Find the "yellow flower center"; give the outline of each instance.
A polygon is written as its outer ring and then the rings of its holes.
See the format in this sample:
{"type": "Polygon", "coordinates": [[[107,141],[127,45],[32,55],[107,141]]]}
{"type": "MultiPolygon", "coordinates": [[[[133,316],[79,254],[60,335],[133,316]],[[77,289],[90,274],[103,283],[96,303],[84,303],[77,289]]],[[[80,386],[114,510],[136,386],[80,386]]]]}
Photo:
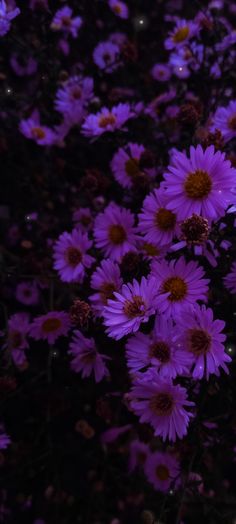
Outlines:
{"type": "Polygon", "coordinates": [[[158,256],[160,252],[157,247],[150,243],[146,242],[143,244],[143,248],[147,255],[152,256],[158,256]]]}
{"type": "Polygon", "coordinates": [[[176,215],[171,211],[164,208],[160,208],[157,212],[155,218],[155,222],[159,229],[166,231],[171,230],[175,227],[176,221],[176,215]]]}
{"type": "Polygon", "coordinates": [[[186,296],[187,292],[187,285],[184,280],[179,277],[171,277],[165,281],[162,287],[162,291],[166,293],[169,292],[170,294],[168,298],[168,300],[172,301],[172,302],[181,300],[186,296]]]}
{"type": "Polygon", "coordinates": [[[189,35],[189,28],[188,26],[184,26],[184,27],[179,28],[175,33],[173,37],[173,42],[177,44],[183,42],[189,35]]]}
{"type": "Polygon", "coordinates": [[[139,162],[137,158],[129,158],[125,163],[125,169],[126,173],[129,177],[133,178],[139,175],[140,170],[139,167],[139,162]]]}
{"type": "Polygon", "coordinates": [[[189,350],[197,356],[202,355],[206,355],[210,347],[211,343],[211,338],[209,334],[205,331],[200,329],[190,329],[189,331],[188,329],[187,341],[187,345],[189,350]]]}
{"type": "Polygon", "coordinates": [[[170,349],[168,345],[164,341],[160,341],[152,344],[149,349],[149,354],[150,358],[155,358],[161,362],[162,363],[167,363],[170,359],[170,349]]]}
{"type": "Polygon", "coordinates": [[[234,131],[236,131],[236,114],[234,115],[233,116],[229,118],[228,123],[229,128],[234,131]]]}
{"type": "Polygon", "coordinates": [[[109,229],[109,238],[112,243],[116,245],[122,244],[126,239],[127,237],[126,231],[124,229],[121,225],[111,225],[109,229]]]}
{"type": "Polygon", "coordinates": [[[66,252],[66,259],[68,262],[70,266],[75,267],[82,261],[82,254],[80,250],[74,247],[69,247],[66,252]]]}
{"type": "Polygon", "coordinates": [[[207,172],[199,169],[192,173],[188,174],[184,186],[185,191],[188,197],[192,199],[201,199],[205,197],[210,193],[212,186],[212,180],[207,172]]]}
{"type": "Polygon", "coordinates": [[[32,137],[39,140],[40,139],[44,139],[46,135],[45,131],[41,128],[39,127],[35,127],[31,129],[31,133],[32,137]]]}
{"type": "Polygon", "coordinates": [[[71,23],[71,18],[69,16],[65,16],[61,18],[62,25],[66,27],[70,27],[71,23]]]}
{"type": "Polygon", "coordinates": [[[169,479],[169,471],[167,467],[165,465],[161,464],[156,467],[156,476],[157,476],[159,480],[164,481],[169,479]]]}
{"type": "Polygon", "coordinates": [[[80,88],[77,86],[73,88],[71,92],[71,98],[74,100],[79,100],[81,97],[82,92],[80,88]]]}
{"type": "Polygon", "coordinates": [[[150,408],[156,415],[161,416],[170,415],[173,409],[174,405],[174,401],[172,396],[168,393],[158,393],[150,399],[150,408]]]}
{"type": "Polygon", "coordinates": [[[106,115],[102,115],[99,120],[99,127],[104,128],[108,127],[110,125],[114,125],[116,121],[116,116],[111,113],[110,113],[106,115]]]}
{"type": "Polygon", "coordinates": [[[108,299],[113,299],[114,297],[113,293],[116,291],[116,287],[114,283],[109,282],[103,284],[100,289],[100,296],[103,303],[104,304],[106,304],[108,299]]]}
{"type": "Polygon", "coordinates": [[[139,296],[133,296],[132,300],[128,300],[125,302],[123,310],[126,316],[130,319],[137,318],[135,317],[143,316],[144,312],[144,308],[145,306],[143,301],[141,297],[139,296]]]}
{"type": "Polygon", "coordinates": [[[113,10],[116,14],[120,14],[122,10],[121,5],[118,3],[113,6],[113,10]]]}
{"type": "Polygon", "coordinates": [[[42,327],[42,331],[46,333],[49,333],[57,331],[61,326],[62,324],[60,319],[56,318],[49,318],[43,322],[42,327]]]}

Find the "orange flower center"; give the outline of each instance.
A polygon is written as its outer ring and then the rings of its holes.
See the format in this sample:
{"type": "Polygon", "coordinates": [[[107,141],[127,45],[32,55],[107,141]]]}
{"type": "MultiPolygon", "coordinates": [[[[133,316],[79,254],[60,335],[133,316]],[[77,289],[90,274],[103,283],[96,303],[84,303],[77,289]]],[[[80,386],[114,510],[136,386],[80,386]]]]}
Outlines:
{"type": "Polygon", "coordinates": [[[153,343],[150,347],[149,352],[150,359],[151,358],[155,358],[161,362],[162,363],[167,363],[170,359],[170,349],[168,345],[164,341],[161,341],[153,343]]]}
{"type": "Polygon", "coordinates": [[[188,26],[184,26],[177,30],[174,35],[173,38],[174,43],[180,43],[184,41],[189,35],[189,28],[188,26]]]}
{"type": "Polygon", "coordinates": [[[113,6],[113,10],[116,14],[120,14],[122,10],[121,7],[121,5],[117,3],[118,4],[116,4],[113,6]]]}
{"type": "Polygon", "coordinates": [[[139,167],[139,163],[138,159],[134,158],[129,158],[125,163],[125,169],[126,173],[129,177],[133,178],[139,175],[140,170],[139,167]]]}
{"type": "Polygon", "coordinates": [[[71,18],[69,16],[65,16],[61,18],[62,25],[66,27],[69,27],[71,24],[71,18]]]}
{"type": "Polygon", "coordinates": [[[145,242],[143,245],[143,248],[147,255],[152,256],[158,256],[160,252],[157,247],[150,243],[145,242]]]}
{"type": "Polygon", "coordinates": [[[101,301],[102,299],[103,304],[106,304],[108,299],[110,299],[114,298],[114,294],[113,296],[114,291],[116,291],[116,287],[115,284],[110,282],[111,283],[105,283],[101,286],[100,291],[101,301]]]}
{"type": "Polygon", "coordinates": [[[168,300],[173,301],[177,301],[181,300],[186,296],[187,290],[187,285],[184,280],[183,280],[179,277],[171,277],[165,281],[162,287],[162,291],[166,293],[170,291],[170,294],[168,298],[168,300]]]}
{"type": "Polygon", "coordinates": [[[206,171],[199,169],[192,173],[188,174],[184,186],[185,191],[188,197],[192,199],[201,199],[205,197],[210,193],[212,186],[212,181],[209,175],[206,171]]]}
{"type": "Polygon", "coordinates": [[[197,356],[202,355],[206,355],[210,347],[211,343],[211,338],[209,334],[205,331],[200,329],[190,329],[189,331],[188,329],[187,343],[188,349],[197,356]]]}
{"type": "Polygon", "coordinates": [[[167,467],[165,465],[161,464],[156,467],[156,476],[157,476],[159,480],[164,481],[169,479],[169,471],[167,467]]]}
{"type": "Polygon", "coordinates": [[[41,128],[39,127],[35,127],[31,129],[31,134],[33,138],[38,139],[44,139],[46,135],[45,131],[41,128]]]}
{"type": "Polygon", "coordinates": [[[81,90],[78,86],[77,86],[73,88],[71,92],[71,95],[72,99],[77,100],[81,98],[82,91],[81,90]]]}
{"type": "Polygon", "coordinates": [[[172,396],[168,393],[158,393],[150,399],[150,408],[155,414],[159,416],[163,416],[170,415],[173,409],[174,405],[174,400],[172,396]]]}
{"type": "Polygon", "coordinates": [[[176,221],[176,215],[171,211],[164,208],[160,208],[156,214],[155,218],[155,222],[158,227],[162,230],[166,231],[171,230],[175,227],[176,221]]]}
{"type": "Polygon", "coordinates": [[[93,364],[96,359],[96,351],[94,350],[92,350],[85,353],[81,356],[81,361],[85,364],[93,364]]]}
{"type": "Polygon", "coordinates": [[[122,244],[126,239],[127,237],[126,231],[124,229],[121,225],[111,225],[109,229],[109,238],[112,243],[116,245],[122,244]]]}
{"type": "Polygon", "coordinates": [[[233,115],[233,116],[229,118],[228,123],[229,128],[234,131],[236,131],[236,115],[233,115]]]}
{"type": "Polygon", "coordinates": [[[99,120],[99,127],[104,128],[108,127],[110,125],[114,125],[116,121],[116,116],[111,113],[110,113],[106,115],[102,115],[99,120]]]}
{"type": "Polygon", "coordinates": [[[22,342],[22,336],[20,332],[18,331],[14,331],[10,332],[10,344],[13,349],[14,349],[20,346],[22,342]]]}
{"type": "Polygon", "coordinates": [[[135,317],[143,316],[144,312],[145,305],[141,297],[139,296],[133,296],[132,300],[128,300],[125,302],[123,310],[126,316],[130,319],[137,318],[135,317]]]}
{"type": "Polygon", "coordinates": [[[62,323],[60,319],[56,318],[48,318],[43,322],[42,327],[43,332],[48,333],[54,332],[58,330],[62,325],[62,323]]]}
{"type": "Polygon", "coordinates": [[[74,247],[69,247],[66,252],[66,258],[70,266],[75,267],[82,261],[82,254],[79,249],[78,249],[74,247]]]}

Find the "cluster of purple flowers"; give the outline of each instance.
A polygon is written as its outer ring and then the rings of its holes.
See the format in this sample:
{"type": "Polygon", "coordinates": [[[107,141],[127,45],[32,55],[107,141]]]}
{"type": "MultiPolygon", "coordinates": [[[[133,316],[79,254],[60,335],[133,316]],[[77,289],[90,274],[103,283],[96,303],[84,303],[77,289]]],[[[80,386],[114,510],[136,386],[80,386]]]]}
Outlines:
{"type": "MultiPolygon", "coordinates": [[[[104,8],[112,18],[111,29],[105,31],[101,14],[96,20],[98,35],[84,52],[82,44],[88,21],[80,3],[70,2],[57,9],[46,0],[31,0],[28,4],[33,17],[43,11],[45,30],[56,45],[60,68],[54,73],[49,100],[50,114],[47,120],[44,98],[37,95],[36,78],[41,72],[42,64],[34,51],[23,64],[19,49],[11,54],[9,62],[12,73],[29,83],[29,92],[35,95],[30,103],[23,103],[17,115],[17,140],[50,163],[45,186],[40,173],[33,172],[33,184],[39,180],[46,209],[44,219],[41,210],[26,216],[25,238],[15,222],[9,227],[6,241],[13,260],[18,247],[20,253],[30,252],[26,266],[34,269],[21,277],[7,292],[18,304],[7,320],[6,331],[2,331],[3,351],[18,374],[26,373],[31,364],[33,352],[47,347],[50,384],[51,360],[64,347],[63,366],[68,364],[72,379],[86,385],[90,380],[93,389],[103,387],[124,406],[128,423],[121,426],[111,423],[101,436],[101,447],[108,448],[108,444],[126,436],[128,442],[130,474],[141,470],[155,490],[170,494],[196,480],[198,493],[203,492],[202,478],[191,469],[183,474],[181,467],[181,446],[196,430],[200,413],[202,388],[210,395],[211,384],[227,379],[231,368],[232,357],[228,342],[229,327],[223,304],[236,295],[235,227],[236,223],[236,94],[220,80],[236,60],[235,29],[230,20],[230,13],[236,23],[233,2],[211,1],[204,10],[199,9],[190,17],[172,0],[160,8],[166,28],[161,37],[162,51],[145,66],[142,53],[146,43],[140,36],[151,23],[144,15],[134,15],[133,1],[107,0],[104,8]],[[112,391],[115,361],[120,362],[122,388],[112,391]],[[201,74],[213,79],[212,99],[208,101],[207,86],[201,86],[201,74]],[[33,257],[34,233],[41,247],[33,257]],[[141,71],[136,86],[132,69],[141,71]],[[145,428],[149,438],[140,438],[145,428]],[[50,169],[57,173],[50,181],[50,169]],[[64,187],[59,193],[56,185],[64,187]],[[222,10],[227,14],[217,15],[222,10]]],[[[10,38],[12,27],[23,14],[14,1],[0,1],[0,36],[10,38]]],[[[0,448],[4,450],[11,444],[11,438],[1,425],[0,448]]]]}

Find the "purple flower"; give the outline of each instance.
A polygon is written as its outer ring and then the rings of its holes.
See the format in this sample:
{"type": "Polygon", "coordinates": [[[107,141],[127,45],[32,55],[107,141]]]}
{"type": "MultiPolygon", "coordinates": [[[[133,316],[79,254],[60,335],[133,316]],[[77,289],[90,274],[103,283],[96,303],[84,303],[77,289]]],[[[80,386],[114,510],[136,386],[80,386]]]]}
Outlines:
{"type": "Polygon", "coordinates": [[[140,284],[134,279],[132,283],[124,284],[119,293],[114,291],[114,299],[108,299],[108,305],[104,307],[103,315],[104,317],[104,323],[107,328],[106,331],[109,336],[118,340],[128,334],[138,331],[141,323],[148,321],[149,317],[155,313],[157,309],[157,294],[153,279],[147,279],[143,276],[140,284]]]}
{"type": "Polygon", "coordinates": [[[92,288],[98,291],[89,297],[89,298],[92,303],[93,308],[98,315],[102,315],[104,307],[107,303],[108,299],[114,298],[114,291],[118,292],[120,289],[122,284],[122,280],[120,274],[120,270],[118,264],[113,262],[109,260],[103,260],[100,265],[92,275],[91,280],[91,288],[92,288]]]}
{"type": "Polygon", "coordinates": [[[194,366],[192,373],[193,378],[200,379],[205,375],[208,380],[211,373],[219,375],[219,368],[222,367],[227,374],[228,369],[225,363],[231,361],[230,356],[225,353],[223,343],[227,337],[220,332],[224,329],[225,323],[221,320],[213,320],[213,310],[196,305],[193,310],[185,311],[178,317],[176,331],[176,335],[178,342],[184,350],[190,354],[192,358],[192,363],[194,366]]]}
{"type": "Polygon", "coordinates": [[[20,10],[19,8],[15,8],[13,9],[9,8],[5,1],[6,0],[0,0],[0,36],[4,36],[10,29],[11,23],[12,20],[20,14],[20,10]]]}
{"type": "Polygon", "coordinates": [[[189,20],[188,21],[183,19],[184,20],[177,20],[174,30],[170,32],[169,37],[165,40],[164,45],[165,43],[165,48],[169,50],[183,46],[194,36],[199,32],[199,25],[196,23],[189,20]]]}
{"type": "Polygon", "coordinates": [[[145,464],[144,470],[147,478],[149,482],[153,485],[156,490],[163,492],[167,492],[171,487],[173,488],[178,482],[178,478],[180,474],[180,466],[177,458],[169,453],[156,452],[149,455],[145,464]]]}
{"type": "Polygon", "coordinates": [[[114,14],[123,19],[127,19],[129,16],[129,11],[127,5],[123,2],[119,0],[109,0],[109,6],[114,13],[114,14]]]}
{"type": "Polygon", "coordinates": [[[186,308],[196,304],[197,300],[206,300],[206,296],[208,289],[209,280],[204,278],[204,270],[194,261],[186,262],[183,256],[176,260],[172,260],[168,262],[165,260],[153,261],[152,266],[152,274],[155,278],[155,287],[158,291],[160,295],[161,301],[159,308],[161,312],[168,316],[172,315],[175,319],[176,314],[180,313],[186,308]]]}
{"type": "Polygon", "coordinates": [[[129,472],[135,471],[134,470],[138,467],[144,467],[146,461],[148,456],[149,456],[150,452],[148,445],[138,440],[134,440],[130,443],[129,454],[130,452],[129,459],[129,472]]]}
{"type": "Polygon", "coordinates": [[[94,372],[95,380],[96,382],[100,382],[104,377],[109,375],[109,374],[104,361],[105,359],[109,359],[109,357],[98,353],[96,348],[94,338],[85,338],[80,331],[76,330],[73,334],[73,339],[70,345],[69,353],[73,356],[73,360],[71,362],[71,368],[77,373],[81,373],[83,378],[89,377],[94,372]]]}
{"type": "Polygon", "coordinates": [[[64,33],[71,34],[74,39],[78,36],[78,32],[82,24],[82,20],[80,16],[73,18],[72,17],[72,9],[68,6],[64,6],[64,7],[58,10],[55,15],[52,21],[51,25],[51,29],[55,31],[63,31],[64,33]]]}
{"type": "Polygon", "coordinates": [[[84,108],[89,102],[93,96],[93,79],[89,77],[75,76],[67,80],[63,85],[57,92],[56,96],[55,105],[56,110],[63,114],[65,117],[70,119],[71,123],[80,123],[84,116],[84,108]]]}
{"type": "Polygon", "coordinates": [[[40,119],[39,114],[36,109],[28,119],[23,119],[20,123],[19,127],[21,132],[25,137],[33,140],[39,145],[44,146],[51,145],[56,141],[56,136],[54,132],[49,128],[40,124],[40,119]]]}
{"type": "Polygon", "coordinates": [[[70,328],[70,321],[69,316],[66,312],[60,311],[51,311],[44,315],[36,317],[33,321],[30,327],[30,336],[36,340],[47,340],[50,345],[54,344],[58,337],[62,336],[66,336],[70,328]]]}
{"type": "Polygon", "coordinates": [[[9,446],[11,442],[11,438],[5,433],[0,433],[0,449],[5,449],[9,446]]]}
{"type": "Polygon", "coordinates": [[[107,131],[112,132],[118,129],[122,128],[125,122],[133,116],[131,112],[130,105],[127,103],[119,103],[117,106],[113,106],[110,110],[104,106],[97,114],[91,114],[87,116],[83,125],[82,126],[82,133],[86,136],[91,137],[95,136],[99,136],[107,131]]]}
{"type": "Polygon", "coordinates": [[[100,42],[94,50],[93,55],[93,59],[95,64],[102,70],[107,73],[111,73],[119,67],[120,63],[119,61],[120,51],[119,47],[115,44],[109,41],[104,42],[100,42]]]}
{"type": "Polygon", "coordinates": [[[21,77],[26,76],[30,76],[34,74],[37,70],[37,64],[36,60],[32,57],[29,57],[27,60],[22,63],[17,54],[13,54],[10,59],[10,64],[13,70],[16,75],[21,77]]]}
{"type": "Polygon", "coordinates": [[[145,151],[145,147],[143,145],[134,143],[128,143],[126,147],[118,149],[113,158],[111,162],[111,168],[115,178],[120,185],[125,188],[131,188],[135,180],[137,180],[140,175],[146,174],[151,177],[155,176],[155,169],[146,169],[145,174],[140,166],[140,160],[142,155],[145,151]]]}
{"type": "Polygon", "coordinates": [[[94,261],[93,257],[87,254],[87,250],[91,248],[92,243],[88,238],[87,233],[83,233],[74,228],[71,233],[63,232],[55,243],[53,256],[54,260],[54,267],[59,273],[61,280],[65,282],[82,282],[85,275],[85,269],[90,267],[94,261]]]}
{"type": "Polygon", "coordinates": [[[210,131],[214,132],[217,130],[219,130],[224,138],[225,142],[227,142],[236,136],[236,100],[231,100],[228,105],[229,106],[223,107],[218,107],[212,119],[212,123],[210,127],[210,131]]]}
{"type": "Polygon", "coordinates": [[[168,439],[175,442],[177,437],[182,438],[186,435],[190,417],[194,416],[185,410],[185,406],[194,406],[194,403],[187,400],[186,389],[178,385],[173,385],[171,381],[164,381],[152,370],[135,379],[133,385],[130,395],[131,403],[131,407],[136,415],[138,415],[141,423],[150,423],[154,430],[154,434],[162,437],[164,441],[168,439]]]}
{"type": "Polygon", "coordinates": [[[29,333],[30,326],[28,314],[24,313],[16,313],[9,318],[8,323],[8,346],[11,353],[12,358],[16,366],[21,366],[25,363],[26,359],[24,350],[29,347],[27,337],[29,333]]]}
{"type": "Polygon", "coordinates": [[[139,215],[139,231],[143,234],[146,241],[158,246],[164,246],[171,243],[178,230],[177,225],[177,218],[176,213],[167,208],[167,206],[169,199],[165,191],[156,188],[151,194],[146,197],[143,203],[142,211],[139,215]]]}
{"type": "Polygon", "coordinates": [[[152,68],[151,73],[152,77],[156,80],[161,82],[165,82],[169,80],[171,76],[171,72],[170,67],[166,64],[156,63],[152,68]]]}
{"type": "Polygon", "coordinates": [[[16,290],[16,299],[20,302],[25,305],[33,305],[37,304],[39,299],[39,295],[37,286],[35,282],[31,283],[32,282],[22,282],[17,285],[16,290]]]}
{"type": "Polygon", "coordinates": [[[163,182],[163,186],[166,190],[169,200],[167,207],[178,214],[180,220],[184,220],[193,214],[201,215],[210,221],[219,219],[225,212],[228,206],[236,201],[231,188],[235,187],[236,174],[236,170],[231,167],[231,163],[225,159],[225,155],[219,151],[215,152],[213,146],[208,147],[204,152],[200,144],[196,148],[190,147],[190,159],[183,153],[177,152],[174,156],[171,164],[168,168],[169,172],[164,174],[165,181],[163,182]]]}
{"type": "Polygon", "coordinates": [[[225,286],[232,294],[236,294],[236,262],[233,262],[230,272],[223,278],[225,286]]]}
{"type": "Polygon", "coordinates": [[[172,319],[167,319],[163,316],[157,317],[154,329],[149,335],[138,333],[129,339],[126,344],[126,351],[127,365],[132,374],[151,366],[159,373],[160,377],[167,378],[174,378],[178,375],[188,374],[192,359],[180,346],[176,341],[176,331],[172,319]]]}
{"type": "Polygon", "coordinates": [[[73,221],[75,224],[76,228],[84,232],[91,230],[93,226],[93,219],[90,208],[80,207],[80,208],[75,210],[73,214],[73,221]]]}
{"type": "Polygon", "coordinates": [[[130,251],[136,251],[135,245],[137,240],[136,228],[134,226],[134,215],[128,210],[119,206],[112,202],[106,207],[103,213],[100,213],[95,220],[94,235],[97,248],[102,250],[105,257],[120,261],[124,254],[130,251]]]}

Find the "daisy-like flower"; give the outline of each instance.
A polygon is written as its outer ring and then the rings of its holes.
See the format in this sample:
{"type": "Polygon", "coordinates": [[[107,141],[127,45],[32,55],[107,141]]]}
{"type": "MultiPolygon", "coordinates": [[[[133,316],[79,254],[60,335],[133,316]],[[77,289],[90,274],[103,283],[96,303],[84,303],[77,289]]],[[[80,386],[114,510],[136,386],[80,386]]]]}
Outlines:
{"type": "Polygon", "coordinates": [[[82,133],[86,136],[91,137],[95,136],[99,136],[107,131],[112,132],[118,129],[122,128],[125,122],[133,116],[130,107],[129,103],[120,103],[116,106],[114,106],[110,109],[104,107],[96,114],[91,114],[87,116],[83,125],[82,126],[82,133]]]}
{"type": "Polygon", "coordinates": [[[26,338],[29,332],[29,327],[30,327],[28,314],[24,313],[16,313],[9,318],[8,323],[8,345],[11,350],[15,349],[20,350],[27,349],[29,346],[28,342],[26,338]]]}
{"type": "Polygon", "coordinates": [[[162,315],[156,319],[154,330],[148,335],[141,333],[137,333],[127,341],[126,350],[127,365],[132,374],[142,370],[150,366],[156,369],[161,377],[166,378],[174,378],[178,375],[189,373],[189,369],[192,362],[191,356],[188,355],[180,346],[176,341],[176,331],[172,319],[166,319],[164,315],[162,315]]]}
{"type": "Polygon", "coordinates": [[[171,381],[167,381],[160,378],[154,370],[149,370],[143,375],[134,380],[132,389],[130,393],[131,407],[136,415],[140,417],[140,423],[150,423],[154,430],[154,434],[162,437],[164,441],[168,439],[175,442],[177,437],[182,439],[187,433],[187,429],[190,419],[193,415],[185,409],[185,406],[194,406],[193,402],[187,400],[187,394],[186,389],[178,385],[173,385],[171,381]]]}
{"type": "Polygon", "coordinates": [[[74,39],[78,36],[78,32],[81,27],[82,23],[82,20],[80,16],[73,18],[72,15],[72,9],[68,6],[64,6],[64,7],[58,10],[55,15],[52,21],[51,25],[51,29],[55,31],[62,31],[67,34],[71,34],[74,39]]]}
{"type": "Polygon", "coordinates": [[[229,273],[223,278],[225,286],[232,294],[236,294],[236,262],[234,262],[231,267],[231,269],[229,273]]]}
{"type": "Polygon", "coordinates": [[[123,19],[127,19],[129,16],[129,10],[126,4],[123,2],[119,0],[109,0],[109,6],[113,12],[114,14],[123,19]]]}
{"type": "Polygon", "coordinates": [[[164,41],[165,48],[169,50],[183,46],[194,36],[199,32],[199,25],[193,21],[187,20],[182,20],[178,20],[174,29],[169,35],[165,42],[164,41]]]}
{"type": "Polygon", "coordinates": [[[119,67],[120,63],[119,61],[120,51],[119,47],[115,44],[109,41],[105,41],[98,44],[94,50],[93,55],[93,59],[95,64],[102,70],[107,73],[111,73],[119,67]]]}
{"type": "Polygon", "coordinates": [[[71,120],[75,123],[80,123],[84,115],[84,108],[89,102],[93,96],[93,79],[89,77],[75,76],[70,78],[69,78],[57,92],[56,95],[55,106],[56,110],[71,120]]]}
{"type": "Polygon", "coordinates": [[[171,70],[168,64],[165,64],[157,63],[152,67],[151,74],[153,78],[154,79],[161,82],[165,82],[169,80],[171,76],[171,70]]]}
{"type": "Polygon", "coordinates": [[[207,380],[212,373],[219,376],[219,367],[223,368],[226,373],[229,373],[226,364],[232,360],[229,355],[225,353],[223,343],[227,339],[225,335],[221,333],[225,326],[225,322],[221,320],[214,320],[213,316],[213,312],[210,308],[208,309],[204,306],[201,307],[196,305],[194,309],[188,311],[184,311],[178,318],[176,329],[176,333],[177,339],[180,344],[192,357],[192,362],[194,366],[192,374],[193,378],[200,379],[206,375],[207,380]]]}
{"type": "Polygon", "coordinates": [[[93,257],[87,254],[87,250],[91,248],[93,242],[88,239],[87,233],[83,233],[74,228],[71,233],[63,232],[55,243],[53,256],[54,260],[54,267],[59,273],[61,280],[65,282],[82,282],[85,275],[85,269],[90,267],[94,261],[93,257]]]}
{"type": "Polygon", "coordinates": [[[150,454],[150,451],[148,445],[143,442],[141,442],[138,440],[134,440],[130,443],[129,454],[129,471],[131,472],[138,467],[142,467],[144,466],[147,459],[150,454]]]}
{"type": "Polygon", "coordinates": [[[163,492],[167,492],[170,487],[174,487],[178,483],[180,472],[180,466],[177,458],[169,453],[156,452],[149,455],[145,464],[144,471],[149,482],[153,485],[156,490],[163,492]]]}
{"type": "Polygon", "coordinates": [[[41,126],[39,113],[36,109],[29,118],[21,120],[19,128],[21,132],[25,137],[34,141],[39,145],[44,146],[51,145],[55,142],[56,138],[55,133],[51,129],[46,126],[41,126]]]}
{"type": "Polygon", "coordinates": [[[85,338],[80,331],[76,330],[73,334],[73,339],[70,345],[69,353],[72,355],[73,359],[71,362],[71,368],[77,373],[81,373],[83,379],[84,378],[89,377],[93,373],[95,377],[95,382],[100,382],[104,377],[109,375],[107,368],[105,364],[104,360],[109,359],[109,357],[98,353],[96,347],[95,342],[93,338],[85,338]]]}
{"type": "Polygon", "coordinates": [[[17,7],[13,9],[10,8],[5,1],[6,0],[0,0],[0,36],[4,36],[10,30],[11,22],[12,20],[20,14],[20,9],[17,7]]]}
{"type": "Polygon", "coordinates": [[[236,137],[236,100],[231,100],[228,105],[229,106],[223,107],[218,107],[212,119],[212,124],[209,131],[215,132],[217,130],[219,130],[224,138],[225,142],[227,142],[232,139],[236,137]]]}
{"type": "Polygon", "coordinates": [[[164,190],[160,189],[155,189],[151,194],[146,197],[143,203],[142,211],[139,215],[139,232],[143,234],[146,241],[159,246],[164,246],[171,243],[178,230],[177,225],[177,217],[176,213],[167,208],[167,206],[169,199],[164,190]]]}
{"type": "Polygon", "coordinates": [[[80,207],[79,209],[75,210],[72,217],[76,227],[82,231],[84,232],[89,231],[92,229],[93,225],[93,219],[90,208],[88,208],[80,207]]]}
{"type": "Polygon", "coordinates": [[[31,283],[32,282],[22,282],[17,285],[16,290],[16,299],[20,302],[25,305],[33,305],[37,304],[39,299],[39,295],[37,286],[35,282],[31,283]]]}
{"type": "Polygon", "coordinates": [[[152,266],[152,274],[155,278],[155,288],[157,288],[161,299],[161,303],[159,306],[160,311],[166,315],[175,317],[178,313],[183,311],[187,307],[195,305],[198,300],[205,301],[208,287],[209,280],[204,278],[204,272],[201,266],[200,266],[194,261],[187,263],[186,262],[183,256],[176,260],[172,260],[169,262],[165,260],[153,261],[152,266]]]}
{"type": "Polygon", "coordinates": [[[110,203],[103,212],[98,215],[95,221],[94,232],[96,247],[102,251],[106,257],[115,260],[120,261],[123,256],[129,251],[136,251],[135,245],[137,240],[136,228],[134,226],[134,215],[128,210],[113,203],[110,203]]]}
{"type": "Polygon", "coordinates": [[[1,427],[0,430],[0,449],[5,449],[9,446],[11,442],[11,438],[4,432],[3,431],[3,427],[1,427]]]}
{"type": "Polygon", "coordinates": [[[235,186],[236,174],[236,170],[231,167],[231,162],[225,159],[225,155],[219,151],[215,152],[214,146],[209,146],[204,152],[200,144],[196,148],[190,147],[190,159],[184,153],[176,152],[172,160],[172,164],[168,168],[169,172],[164,174],[164,178],[163,187],[165,188],[169,201],[167,207],[174,212],[178,213],[179,219],[184,220],[193,214],[201,215],[210,221],[219,219],[223,215],[230,204],[234,203],[235,199],[232,190],[235,186]]]}
{"type": "Polygon", "coordinates": [[[98,315],[102,315],[104,307],[107,303],[108,299],[114,298],[114,291],[118,292],[120,289],[122,284],[122,280],[120,274],[120,270],[118,264],[113,262],[110,260],[103,260],[100,265],[92,275],[91,280],[91,288],[98,291],[89,297],[94,309],[98,315]]]}
{"type": "Polygon", "coordinates": [[[134,181],[138,179],[138,177],[146,175],[150,177],[155,176],[155,169],[149,169],[145,170],[145,174],[140,164],[140,162],[142,155],[145,151],[145,147],[143,145],[134,143],[128,143],[126,147],[119,149],[115,154],[111,162],[111,169],[115,178],[120,185],[125,188],[131,188],[134,181]]]}
{"type": "Polygon", "coordinates": [[[54,344],[55,341],[61,336],[66,336],[70,328],[70,320],[69,316],[66,312],[60,311],[51,311],[46,314],[41,316],[36,317],[33,321],[30,327],[30,336],[36,340],[47,340],[50,345],[54,344]]]}
{"type": "Polygon", "coordinates": [[[117,340],[118,340],[128,334],[138,331],[141,323],[148,321],[149,317],[155,313],[157,309],[157,292],[156,294],[154,283],[152,278],[148,280],[143,276],[140,284],[134,279],[132,283],[124,284],[119,293],[114,291],[114,299],[108,299],[108,305],[104,307],[103,315],[104,319],[104,323],[107,328],[106,331],[108,335],[117,340]]]}

